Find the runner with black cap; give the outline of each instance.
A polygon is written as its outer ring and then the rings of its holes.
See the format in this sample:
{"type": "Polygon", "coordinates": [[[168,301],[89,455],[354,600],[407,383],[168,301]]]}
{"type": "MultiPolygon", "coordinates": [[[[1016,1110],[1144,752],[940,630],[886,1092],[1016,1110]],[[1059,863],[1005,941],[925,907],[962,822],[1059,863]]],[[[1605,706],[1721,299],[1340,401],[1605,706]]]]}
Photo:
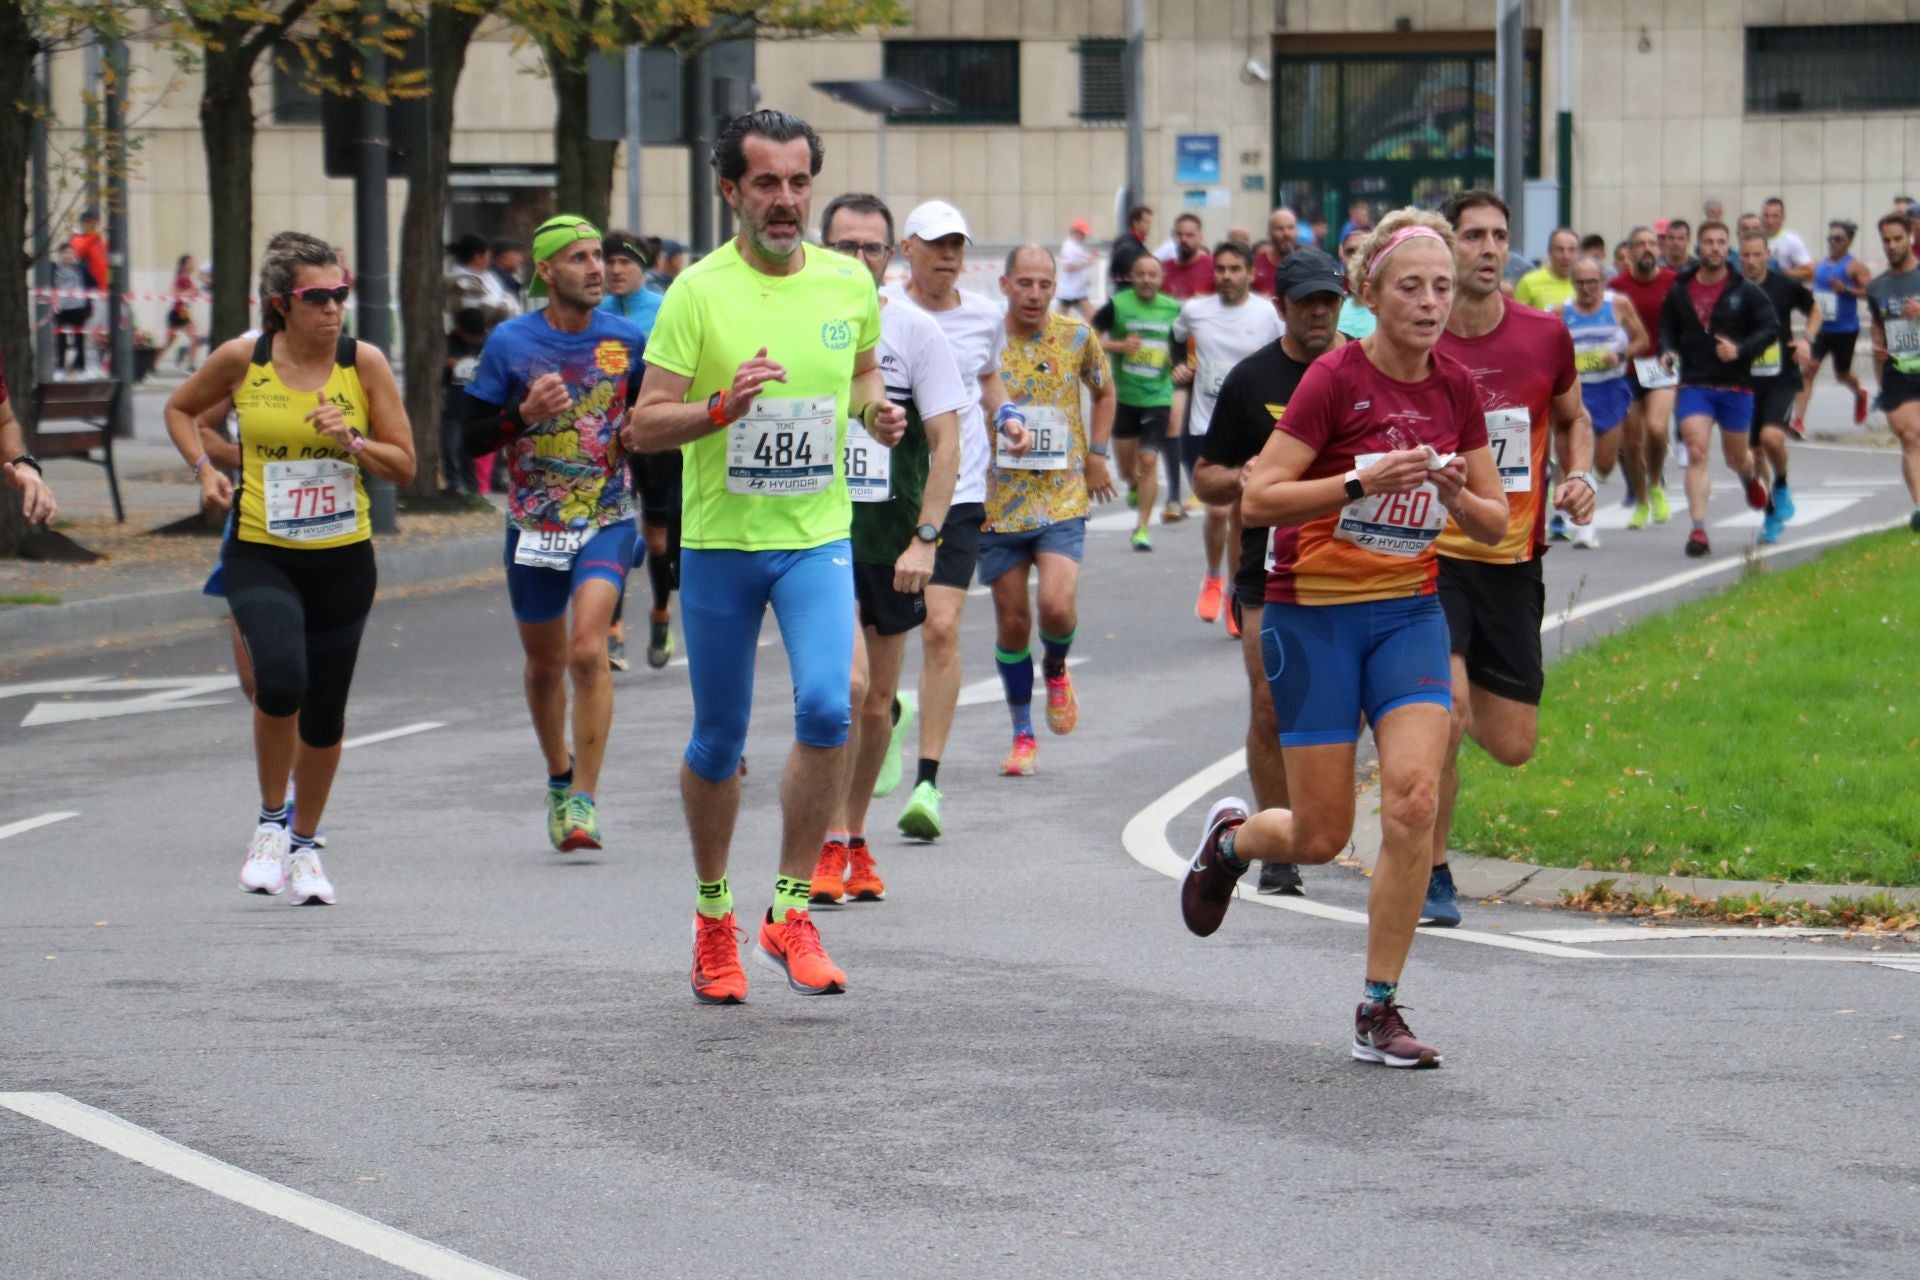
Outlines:
{"type": "Polygon", "coordinates": [[[525,656],[525,692],[546,767],[549,840],[558,852],[601,848],[595,796],[612,717],[613,697],[606,647],[609,624],[633,560],[636,532],[619,431],[625,409],[637,393],[645,339],[637,325],[601,309],[605,275],[601,233],[584,218],[560,214],[534,231],[532,297],[548,297],[547,307],[502,323],[490,335],[467,391],[471,403],[466,440],[474,456],[505,449],[510,479],[505,553],[508,592],[525,656]],[[567,685],[570,673],[574,697],[570,754],[567,685]]]}

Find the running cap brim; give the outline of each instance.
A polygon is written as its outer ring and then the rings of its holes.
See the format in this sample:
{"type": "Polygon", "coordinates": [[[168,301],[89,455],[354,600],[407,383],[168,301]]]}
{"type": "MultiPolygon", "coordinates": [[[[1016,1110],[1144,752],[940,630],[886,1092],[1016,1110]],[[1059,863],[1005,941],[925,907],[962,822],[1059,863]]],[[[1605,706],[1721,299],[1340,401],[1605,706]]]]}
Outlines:
{"type": "MultiPolygon", "coordinates": [[[[600,231],[584,218],[574,215],[557,215],[544,223],[534,231],[531,243],[532,260],[536,266],[567,246],[581,240],[602,238],[600,231]]],[[[545,284],[536,271],[528,287],[529,296],[537,298],[547,296],[545,284]]]]}

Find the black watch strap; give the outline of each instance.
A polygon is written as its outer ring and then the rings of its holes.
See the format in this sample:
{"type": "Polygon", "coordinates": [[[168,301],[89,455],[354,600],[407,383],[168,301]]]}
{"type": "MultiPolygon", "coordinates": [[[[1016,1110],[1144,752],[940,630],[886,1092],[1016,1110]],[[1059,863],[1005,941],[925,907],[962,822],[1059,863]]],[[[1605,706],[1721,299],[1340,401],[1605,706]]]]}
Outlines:
{"type": "Polygon", "coordinates": [[[31,454],[24,453],[10,460],[9,465],[18,466],[23,464],[31,467],[38,473],[44,476],[44,469],[40,461],[31,454]]]}
{"type": "Polygon", "coordinates": [[[917,526],[915,530],[915,536],[920,540],[929,544],[938,544],[940,531],[937,526],[928,523],[917,526]]]}
{"type": "Polygon", "coordinates": [[[1351,473],[1345,478],[1344,486],[1347,497],[1351,500],[1358,501],[1366,496],[1363,484],[1356,473],[1351,473]]]}

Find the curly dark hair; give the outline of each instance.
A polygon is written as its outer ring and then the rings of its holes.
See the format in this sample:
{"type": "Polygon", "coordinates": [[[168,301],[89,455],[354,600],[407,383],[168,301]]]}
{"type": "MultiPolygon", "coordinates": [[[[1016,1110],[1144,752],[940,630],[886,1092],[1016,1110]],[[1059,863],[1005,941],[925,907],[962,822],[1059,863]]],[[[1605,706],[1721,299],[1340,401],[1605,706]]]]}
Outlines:
{"type": "Polygon", "coordinates": [[[732,119],[723,128],[714,143],[711,164],[718,178],[735,183],[746,173],[747,164],[744,152],[744,140],[750,136],[758,136],[779,144],[804,137],[808,144],[810,156],[810,174],[817,176],[823,164],[824,148],[818,133],[805,120],[786,112],[768,109],[755,111],[732,119]]]}

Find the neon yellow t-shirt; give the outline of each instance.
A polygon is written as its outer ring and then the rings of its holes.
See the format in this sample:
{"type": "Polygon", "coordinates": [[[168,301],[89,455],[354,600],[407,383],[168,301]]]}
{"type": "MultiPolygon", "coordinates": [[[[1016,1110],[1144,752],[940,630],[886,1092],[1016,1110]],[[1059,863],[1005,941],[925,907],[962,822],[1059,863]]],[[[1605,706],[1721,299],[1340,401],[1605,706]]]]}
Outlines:
{"type": "Polygon", "coordinates": [[[1575,289],[1570,278],[1557,277],[1544,265],[1524,273],[1514,287],[1514,301],[1543,311],[1556,312],[1574,297],[1575,289]]]}
{"type": "Polygon", "coordinates": [[[738,366],[762,348],[788,372],[786,382],[766,384],[749,417],[684,445],[682,545],[694,549],[802,550],[849,537],[851,512],[841,461],[855,356],[877,347],[881,331],[876,289],[866,268],[846,257],[809,244],[799,273],[770,277],[751,268],[731,242],[681,273],[667,295],[645,350],[645,362],[692,380],[685,402],[704,404],[713,392],[730,386],[738,366]]]}

